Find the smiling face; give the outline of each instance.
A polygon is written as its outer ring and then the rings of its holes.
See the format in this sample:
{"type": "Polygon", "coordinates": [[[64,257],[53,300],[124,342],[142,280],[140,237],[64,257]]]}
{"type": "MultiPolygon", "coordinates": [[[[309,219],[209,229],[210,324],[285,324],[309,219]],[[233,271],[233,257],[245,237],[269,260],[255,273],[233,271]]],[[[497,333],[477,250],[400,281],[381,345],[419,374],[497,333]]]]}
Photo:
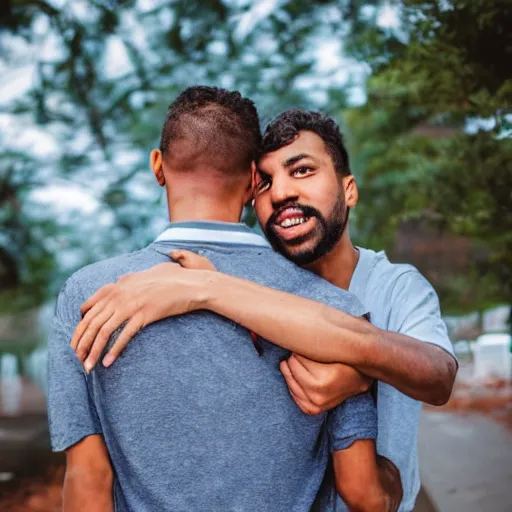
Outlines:
{"type": "Polygon", "coordinates": [[[332,158],[320,136],[311,131],[300,131],[291,143],[262,156],[253,175],[254,185],[255,210],[261,226],[273,248],[295,263],[301,265],[309,264],[328,253],[333,249],[341,238],[346,227],[349,207],[355,205],[357,195],[352,175],[341,177],[336,173],[332,158]]]}

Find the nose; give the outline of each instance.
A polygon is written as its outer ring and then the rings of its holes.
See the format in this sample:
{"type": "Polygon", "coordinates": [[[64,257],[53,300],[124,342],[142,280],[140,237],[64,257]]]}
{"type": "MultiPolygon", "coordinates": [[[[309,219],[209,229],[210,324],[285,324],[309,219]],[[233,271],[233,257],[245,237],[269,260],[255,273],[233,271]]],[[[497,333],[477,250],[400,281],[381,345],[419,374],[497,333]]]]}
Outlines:
{"type": "Polygon", "coordinates": [[[293,202],[297,202],[299,195],[297,190],[294,186],[293,181],[286,176],[282,176],[278,177],[274,176],[271,191],[271,199],[274,210],[284,205],[285,204],[293,202]]]}

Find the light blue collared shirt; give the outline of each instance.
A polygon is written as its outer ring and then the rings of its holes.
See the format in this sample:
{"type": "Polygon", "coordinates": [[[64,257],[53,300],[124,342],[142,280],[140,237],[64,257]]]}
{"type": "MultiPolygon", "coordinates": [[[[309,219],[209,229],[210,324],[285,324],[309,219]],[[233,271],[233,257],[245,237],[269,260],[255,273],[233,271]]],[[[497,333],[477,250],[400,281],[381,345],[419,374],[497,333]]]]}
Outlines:
{"type": "MultiPolygon", "coordinates": [[[[435,344],[453,355],[453,348],[444,322],[441,317],[439,301],[436,293],[428,281],[411,265],[390,263],[384,252],[378,252],[358,247],[360,256],[348,290],[358,297],[365,307],[369,308],[372,323],[383,330],[398,332],[424,342],[435,344]]],[[[403,500],[398,512],[412,512],[420,486],[417,446],[418,431],[421,403],[408,397],[389,385],[379,382],[378,387],[378,434],[377,443],[378,453],[385,456],[394,462],[400,470],[404,493],[403,500]]]]}

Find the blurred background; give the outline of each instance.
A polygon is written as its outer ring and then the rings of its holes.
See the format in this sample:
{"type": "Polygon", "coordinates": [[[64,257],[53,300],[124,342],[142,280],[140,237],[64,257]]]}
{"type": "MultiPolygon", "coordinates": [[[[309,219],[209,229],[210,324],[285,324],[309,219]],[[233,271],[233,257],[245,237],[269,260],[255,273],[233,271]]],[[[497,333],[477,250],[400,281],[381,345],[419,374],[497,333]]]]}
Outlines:
{"type": "MultiPolygon", "coordinates": [[[[1,0],[0,13],[0,511],[59,511],[62,458],[49,453],[45,407],[46,335],[56,293],[67,275],[87,263],[146,246],[167,223],[166,204],[147,164],[149,151],[156,146],[167,107],[182,89],[198,83],[238,89],[256,102],[263,124],[288,106],[318,109],[335,117],[342,127],[360,190],[360,201],[351,219],[351,236],[360,245],[387,251],[391,260],[415,264],[435,285],[461,365],[454,395],[445,408],[424,408],[419,438],[423,489],[417,510],[506,512],[512,509],[512,401],[510,340],[512,285],[512,0],[309,1],[305,0],[1,0]]],[[[244,219],[253,226],[255,214],[248,210],[244,219]]]]}

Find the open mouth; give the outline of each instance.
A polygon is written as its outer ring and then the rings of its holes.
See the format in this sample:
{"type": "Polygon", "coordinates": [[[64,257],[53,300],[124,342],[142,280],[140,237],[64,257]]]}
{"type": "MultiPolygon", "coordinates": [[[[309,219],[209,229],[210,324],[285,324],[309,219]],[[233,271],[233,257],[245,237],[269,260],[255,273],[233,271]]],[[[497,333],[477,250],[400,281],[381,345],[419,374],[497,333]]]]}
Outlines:
{"type": "Polygon", "coordinates": [[[310,217],[297,217],[295,218],[287,218],[280,223],[279,227],[287,229],[288,228],[302,224],[308,221],[310,217]]]}
{"type": "Polygon", "coordinates": [[[288,208],[279,214],[273,226],[275,232],[282,238],[286,240],[291,240],[305,235],[311,228],[314,221],[314,217],[308,217],[304,215],[301,209],[297,208],[288,208]]]}

